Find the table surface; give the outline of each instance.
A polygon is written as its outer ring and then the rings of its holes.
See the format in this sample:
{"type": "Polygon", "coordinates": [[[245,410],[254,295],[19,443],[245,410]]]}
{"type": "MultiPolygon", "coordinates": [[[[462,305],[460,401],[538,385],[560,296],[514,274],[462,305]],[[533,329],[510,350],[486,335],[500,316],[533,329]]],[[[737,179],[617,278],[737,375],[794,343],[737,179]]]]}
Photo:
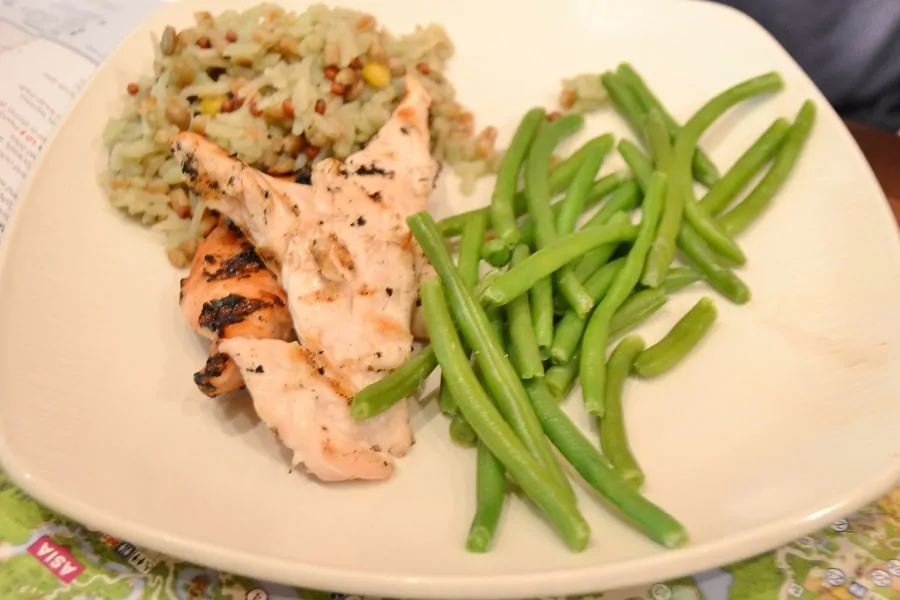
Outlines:
{"type": "MultiPolygon", "coordinates": [[[[0,470],[0,600],[126,598],[130,599],[191,598],[254,600],[309,598],[320,600],[340,598],[340,594],[301,590],[226,574],[173,560],[98,532],[89,531],[54,514],[29,499],[0,470]]],[[[900,486],[867,508],[834,523],[831,527],[768,553],[735,564],[690,577],[583,597],[612,600],[743,600],[797,598],[803,600],[900,600],[900,486]]],[[[900,137],[855,123],[847,124],[873,169],[891,205],[895,216],[900,223],[900,137]]]]}

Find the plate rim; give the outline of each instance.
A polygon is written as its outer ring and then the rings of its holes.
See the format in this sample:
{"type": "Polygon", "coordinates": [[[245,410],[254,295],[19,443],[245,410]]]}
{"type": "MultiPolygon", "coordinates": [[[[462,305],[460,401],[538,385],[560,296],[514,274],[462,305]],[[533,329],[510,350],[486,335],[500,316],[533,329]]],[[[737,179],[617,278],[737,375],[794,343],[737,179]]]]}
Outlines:
{"type": "MultiPolygon", "coordinates": [[[[497,599],[596,593],[602,585],[606,591],[693,574],[739,561],[777,547],[824,526],[880,498],[900,481],[900,452],[894,453],[883,469],[866,484],[821,510],[792,512],[761,526],[717,541],[665,551],[666,559],[649,575],[642,575],[647,557],[634,558],[610,564],[518,574],[502,574],[405,576],[323,566],[275,557],[260,558],[252,554],[186,538],[108,515],[84,502],[69,499],[49,481],[29,473],[26,463],[17,458],[0,436],[0,465],[12,482],[39,503],[88,530],[102,532],[178,560],[267,581],[308,588],[362,595],[375,594],[398,598],[474,598],[497,599]]],[[[19,234],[23,200],[30,197],[52,148],[60,142],[59,133],[69,126],[74,114],[99,79],[112,65],[124,46],[150,31],[147,24],[174,10],[208,9],[208,0],[180,0],[164,3],[134,27],[94,70],[51,133],[42,153],[34,162],[18,194],[18,200],[0,246],[0,284],[12,259],[12,249],[19,234]]],[[[860,173],[880,197],[881,223],[900,241],[900,234],[885,195],[867,161],[846,126],[839,132],[862,168],[860,173]]],[[[779,42],[752,18],[731,6],[698,1],[689,4],[705,6],[702,10],[730,13],[730,18],[745,20],[785,52],[786,60],[796,63],[779,42]]],[[[819,110],[843,122],[813,81],[803,72],[819,110]]],[[[281,0],[279,4],[291,6],[292,0],[281,0]]],[[[900,258],[900,244],[895,245],[895,252],[900,258]]],[[[5,421],[0,411],[0,432],[5,421]]]]}

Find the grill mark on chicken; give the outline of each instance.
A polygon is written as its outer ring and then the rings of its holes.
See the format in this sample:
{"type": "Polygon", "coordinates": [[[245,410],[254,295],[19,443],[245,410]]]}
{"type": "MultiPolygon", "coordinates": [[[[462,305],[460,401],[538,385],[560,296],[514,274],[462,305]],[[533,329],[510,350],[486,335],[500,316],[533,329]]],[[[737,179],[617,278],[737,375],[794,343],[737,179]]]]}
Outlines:
{"type": "Polygon", "coordinates": [[[209,396],[214,395],[217,390],[214,380],[222,375],[230,358],[219,351],[208,358],[203,369],[195,373],[193,377],[195,383],[202,392],[209,396]]]}
{"type": "Polygon", "coordinates": [[[251,247],[234,256],[229,258],[215,271],[207,275],[207,282],[236,278],[241,279],[246,278],[261,270],[266,268],[264,264],[255,251],[251,247]]]}
{"type": "Polygon", "coordinates": [[[224,335],[225,327],[241,322],[248,317],[261,309],[270,307],[274,304],[257,299],[248,298],[237,294],[230,294],[225,297],[211,300],[203,304],[199,320],[201,327],[210,330],[220,336],[224,335]]]}
{"type": "Polygon", "coordinates": [[[377,167],[374,163],[370,165],[362,165],[352,172],[353,175],[362,176],[380,176],[389,179],[393,179],[395,175],[394,171],[384,169],[377,167]]]}

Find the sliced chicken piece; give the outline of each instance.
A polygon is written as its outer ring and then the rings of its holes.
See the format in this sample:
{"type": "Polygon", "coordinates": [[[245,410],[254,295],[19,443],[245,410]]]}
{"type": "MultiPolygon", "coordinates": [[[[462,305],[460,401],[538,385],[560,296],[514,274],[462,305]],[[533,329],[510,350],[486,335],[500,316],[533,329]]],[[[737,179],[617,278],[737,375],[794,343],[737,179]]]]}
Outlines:
{"type": "Polygon", "coordinates": [[[195,193],[202,197],[209,207],[229,217],[251,240],[258,255],[274,273],[280,273],[287,242],[291,239],[302,208],[310,203],[312,196],[312,186],[289,182],[284,178],[269,176],[235,159],[219,146],[192,132],[183,132],[176,135],[173,144],[175,155],[181,162],[182,171],[187,175],[195,193]]]}
{"type": "Polygon", "coordinates": [[[181,280],[180,303],[185,318],[196,332],[212,341],[210,355],[204,367],[194,375],[195,383],[205,395],[213,397],[242,388],[245,381],[229,357],[218,350],[218,341],[222,338],[240,336],[254,338],[296,339],[284,291],[274,274],[263,264],[250,243],[236,227],[222,220],[199,246],[191,265],[189,275],[181,280]]]}
{"type": "MultiPolygon", "coordinates": [[[[358,452],[372,450],[372,436],[361,437],[349,413],[349,397],[401,364],[412,354],[412,315],[416,306],[419,275],[428,267],[404,220],[411,214],[425,209],[439,170],[429,153],[428,95],[421,83],[409,76],[406,95],[390,119],[364,150],[348,158],[345,164],[327,158],[316,165],[312,173],[312,197],[308,203],[297,201],[300,186],[269,178],[241,163],[198,136],[178,134],[173,148],[192,184],[208,205],[228,216],[243,229],[269,265],[280,264],[280,281],[285,290],[301,350],[314,357],[318,369],[348,393],[339,409],[329,410],[340,430],[349,432],[344,442],[355,445],[358,452]]],[[[401,457],[412,443],[405,402],[400,402],[370,425],[379,431],[379,441],[373,445],[401,457]]],[[[300,420],[298,436],[281,436],[283,442],[298,454],[311,472],[320,477],[333,477],[333,473],[319,473],[327,446],[317,442],[318,457],[309,446],[300,451],[300,438],[314,435],[309,420],[300,420]]],[[[246,378],[251,395],[269,394],[272,390],[255,378],[246,378]]],[[[292,397],[295,403],[315,402],[315,393],[304,387],[292,397]]],[[[219,346],[224,353],[238,352],[233,343],[219,346]]],[[[351,471],[344,473],[346,478],[363,477],[351,471]]],[[[286,374],[272,373],[273,380],[286,374]]]]}
{"type": "Polygon", "coordinates": [[[293,453],[293,467],[300,464],[323,481],[368,480],[386,479],[393,473],[394,465],[390,452],[409,444],[403,431],[407,426],[405,416],[399,412],[386,413],[364,422],[347,418],[347,404],[353,393],[338,379],[333,379],[318,366],[315,355],[295,342],[241,338],[233,338],[220,342],[221,350],[231,356],[243,372],[257,412],[262,420],[293,453]]]}

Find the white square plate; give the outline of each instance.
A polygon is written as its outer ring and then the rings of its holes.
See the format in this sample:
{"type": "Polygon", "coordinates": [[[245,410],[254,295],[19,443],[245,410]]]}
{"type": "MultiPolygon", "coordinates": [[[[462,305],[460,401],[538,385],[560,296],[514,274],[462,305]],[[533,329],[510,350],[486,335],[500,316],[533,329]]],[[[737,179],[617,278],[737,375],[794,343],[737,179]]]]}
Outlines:
{"type": "MultiPolygon", "coordinates": [[[[473,454],[453,447],[432,405],[414,413],[418,443],[387,484],[322,485],[289,470],[284,454],[244,401],[210,401],[197,392],[190,375],[206,356],[203,344],[187,327],[178,309],[178,278],[154,237],[110,208],[95,180],[106,159],[99,136],[129,80],[150,67],[152,34],[168,24],[187,25],[194,10],[249,6],[249,0],[175,2],[148,20],[103,65],[43,153],[2,250],[0,297],[0,441],[4,468],[36,499],[89,525],[166,553],[243,574],[319,588],[407,597],[513,597],[586,592],[685,574],[735,560],[788,541],[876,498],[898,479],[900,437],[900,255],[895,225],[871,171],[845,128],[819,92],[779,45],[755,23],[738,13],[709,3],[570,0],[547,2],[452,0],[401,3],[347,0],[342,4],[371,11],[397,33],[431,21],[445,24],[458,49],[450,74],[462,101],[475,109],[480,122],[499,125],[504,143],[522,112],[536,104],[551,104],[561,77],[611,68],[624,59],[638,67],[680,121],[725,87],[770,70],[781,71],[787,86],[781,94],[740,106],[711,129],[702,143],[724,169],[777,116],[793,117],[806,97],[818,103],[819,119],[795,172],[763,219],[740,239],[750,261],[741,274],[753,291],[753,300],[740,308],[719,299],[720,319],[714,331],[692,357],[665,379],[628,384],[627,417],[635,452],[647,472],[646,494],[687,524],[693,543],[680,551],[663,550],[622,524],[585,492],[580,503],[595,532],[588,551],[573,555],[523,502],[511,501],[492,553],[470,556],[462,547],[473,508],[473,454]]],[[[641,332],[655,341],[706,289],[679,293],[641,332]]],[[[437,217],[487,200],[487,183],[470,200],[457,195],[455,183],[444,177],[434,201],[437,217]]],[[[582,139],[605,130],[627,135],[618,117],[606,109],[591,119],[582,139]]],[[[582,414],[576,397],[568,402],[573,416],[582,414]]],[[[603,169],[622,167],[614,158],[603,169]]]]}

